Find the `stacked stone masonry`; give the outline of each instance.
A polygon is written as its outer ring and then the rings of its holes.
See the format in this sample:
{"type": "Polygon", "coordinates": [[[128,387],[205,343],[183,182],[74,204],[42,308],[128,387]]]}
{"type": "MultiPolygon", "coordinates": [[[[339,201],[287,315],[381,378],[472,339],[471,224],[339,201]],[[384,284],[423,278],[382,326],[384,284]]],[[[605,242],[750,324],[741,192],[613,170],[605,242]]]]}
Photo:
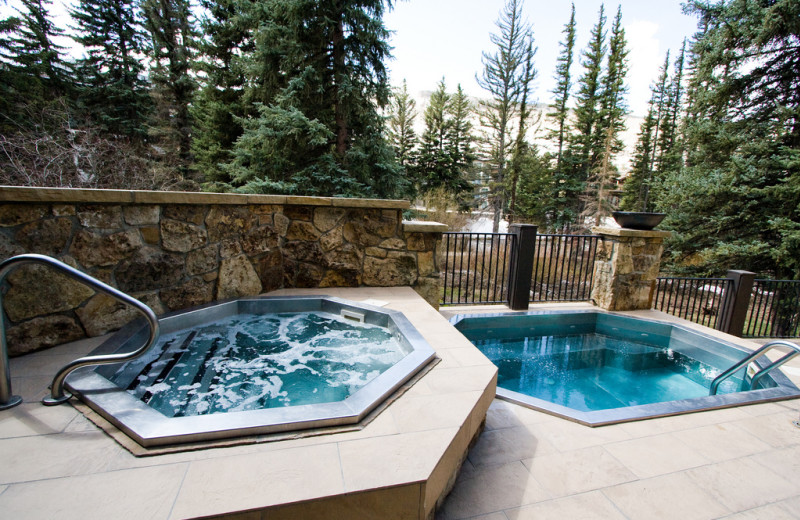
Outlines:
{"type": "MultiPolygon", "coordinates": [[[[140,299],[158,314],[224,299],[255,295],[280,288],[384,286],[411,286],[435,307],[439,296],[438,248],[444,226],[403,224],[401,211],[409,206],[406,201],[123,191],[0,188],[0,259],[24,253],[37,253],[52,256],[140,299]]],[[[85,337],[100,335],[120,327],[137,315],[134,310],[44,266],[25,266],[10,273],[3,301],[9,325],[8,340],[10,354],[17,355],[85,337]]]]}
{"type": "Polygon", "coordinates": [[[601,236],[601,240],[596,253],[591,298],[594,303],[603,309],[615,311],[650,309],[652,305],[652,298],[663,252],[663,240],[671,234],[664,231],[646,231],[621,228],[594,227],[591,232],[601,236]]]}

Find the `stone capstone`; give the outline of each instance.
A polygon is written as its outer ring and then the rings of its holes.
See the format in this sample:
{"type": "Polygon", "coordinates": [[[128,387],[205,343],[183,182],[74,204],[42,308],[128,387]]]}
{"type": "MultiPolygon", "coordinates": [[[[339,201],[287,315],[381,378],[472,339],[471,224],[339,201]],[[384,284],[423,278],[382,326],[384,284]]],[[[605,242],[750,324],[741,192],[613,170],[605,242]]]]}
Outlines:
{"type": "Polygon", "coordinates": [[[18,243],[25,248],[26,252],[55,256],[62,254],[68,243],[70,238],[72,227],[72,220],[68,218],[56,218],[33,222],[25,225],[17,231],[15,238],[18,243]]]}
{"type": "Polygon", "coordinates": [[[86,336],[81,326],[74,319],[67,316],[59,314],[36,318],[11,327],[7,331],[7,339],[9,356],[16,356],[52,347],[64,343],[77,340],[86,336]]]}
{"type": "Polygon", "coordinates": [[[251,296],[259,294],[262,289],[261,281],[253,266],[246,256],[241,255],[223,260],[220,265],[216,299],[220,300],[230,298],[245,296],[251,296]]]}
{"type": "Polygon", "coordinates": [[[103,235],[82,229],[74,237],[69,253],[84,267],[107,266],[113,265],[126,258],[142,246],[142,238],[136,230],[128,230],[108,235],[103,235]]]}
{"type": "Polygon", "coordinates": [[[93,295],[94,291],[85,285],[45,265],[25,265],[14,270],[7,278],[11,286],[4,298],[4,307],[11,321],[16,322],[43,315],[70,310],[78,306],[93,295]]]}
{"type": "Polygon", "coordinates": [[[179,254],[164,252],[152,247],[143,247],[129,258],[121,262],[115,271],[115,275],[119,289],[125,292],[142,292],[162,289],[178,284],[184,276],[184,263],[182,258],[179,254]]]}
{"type": "Polygon", "coordinates": [[[205,245],[207,241],[206,233],[204,229],[198,226],[188,223],[176,220],[168,219],[162,219],[160,228],[162,244],[163,248],[169,251],[186,252],[196,249],[205,245]]]}

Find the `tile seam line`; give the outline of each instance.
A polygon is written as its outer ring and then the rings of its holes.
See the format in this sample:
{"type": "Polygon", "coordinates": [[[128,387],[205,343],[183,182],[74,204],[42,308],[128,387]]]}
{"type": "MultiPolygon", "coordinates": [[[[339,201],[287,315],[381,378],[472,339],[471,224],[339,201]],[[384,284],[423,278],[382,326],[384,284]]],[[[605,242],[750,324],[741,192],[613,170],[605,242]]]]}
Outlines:
{"type": "Polygon", "coordinates": [[[12,482],[0,482],[0,486],[6,486],[10,487],[18,485],[23,485],[61,480],[112,474],[131,471],[143,470],[158,467],[187,465],[187,470],[192,461],[183,461],[154,465],[123,468],[117,468],[106,471],[81,473],[68,475],[64,475],[34,479],[12,482]]]}
{"type": "Polygon", "coordinates": [[[173,515],[178,499],[180,495],[191,465],[191,462],[184,462],[186,467],[183,474],[179,485],[175,493],[166,518],[168,519],[172,519],[173,515]]]}
{"type": "Polygon", "coordinates": [[[607,488],[602,488],[598,490],[606,499],[619,514],[624,518],[628,520],[633,520],[620,509],[616,502],[609,497],[605,491],[609,488],[605,487],[607,488]]]}

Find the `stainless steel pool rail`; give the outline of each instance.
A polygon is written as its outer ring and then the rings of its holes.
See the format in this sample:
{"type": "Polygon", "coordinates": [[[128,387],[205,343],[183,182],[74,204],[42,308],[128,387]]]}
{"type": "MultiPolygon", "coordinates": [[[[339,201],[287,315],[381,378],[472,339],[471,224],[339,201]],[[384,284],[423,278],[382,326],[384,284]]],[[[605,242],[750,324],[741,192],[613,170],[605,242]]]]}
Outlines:
{"type": "Polygon", "coordinates": [[[713,380],[710,387],[710,391],[709,395],[716,395],[719,385],[726,379],[759,357],[776,347],[786,347],[792,350],[779,359],[771,363],[754,374],[751,379],[750,389],[754,389],[763,377],[772,371],[800,354],[800,345],[786,340],[775,340],[764,345],[732,366],[713,380]]]}
{"type": "MultiPolygon", "coordinates": [[[[144,316],[149,325],[149,336],[147,341],[139,348],[129,352],[118,354],[88,356],[72,361],[60,369],[54,377],[51,387],[51,396],[43,398],[42,403],[49,406],[60,404],[67,401],[72,396],[64,392],[65,379],[71,372],[81,367],[125,362],[136,358],[148,351],[158,338],[160,329],[156,315],[147,305],[124,293],[52,257],[36,254],[23,254],[8,259],[0,263],[0,284],[14,268],[31,264],[45,264],[80,282],[121,302],[132,306],[144,316]]],[[[5,322],[4,317],[0,313],[0,411],[21,404],[22,399],[18,396],[14,396],[11,388],[5,322]]],[[[0,294],[0,310],[2,310],[2,294],[0,294]]]]}

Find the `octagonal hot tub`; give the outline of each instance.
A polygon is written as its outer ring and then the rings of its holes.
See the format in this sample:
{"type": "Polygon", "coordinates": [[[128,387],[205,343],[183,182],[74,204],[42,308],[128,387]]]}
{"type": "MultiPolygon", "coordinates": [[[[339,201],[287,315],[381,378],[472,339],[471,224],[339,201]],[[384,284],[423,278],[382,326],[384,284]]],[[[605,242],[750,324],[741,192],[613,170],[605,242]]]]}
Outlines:
{"type": "MultiPolygon", "coordinates": [[[[67,381],[68,388],[107,420],[145,447],[352,424],[357,423],[433,359],[434,351],[401,313],[332,297],[299,296],[241,299],[174,313],[160,319],[161,338],[145,356],[121,365],[110,365],[76,371],[67,381]]],[[[147,334],[146,325],[135,322],[117,332],[93,353],[100,354],[129,351],[142,343],[147,334]]]]}
{"type": "Polygon", "coordinates": [[[755,389],[749,383],[753,373],[766,367],[767,361],[762,357],[722,382],[716,395],[709,389],[716,377],[747,356],[747,352],[737,345],[678,324],[645,319],[599,311],[554,311],[520,313],[466,314],[454,316],[450,322],[499,368],[497,397],[590,426],[596,426],[726,407],[796,398],[800,390],[776,369],[761,379],[755,389]]]}

